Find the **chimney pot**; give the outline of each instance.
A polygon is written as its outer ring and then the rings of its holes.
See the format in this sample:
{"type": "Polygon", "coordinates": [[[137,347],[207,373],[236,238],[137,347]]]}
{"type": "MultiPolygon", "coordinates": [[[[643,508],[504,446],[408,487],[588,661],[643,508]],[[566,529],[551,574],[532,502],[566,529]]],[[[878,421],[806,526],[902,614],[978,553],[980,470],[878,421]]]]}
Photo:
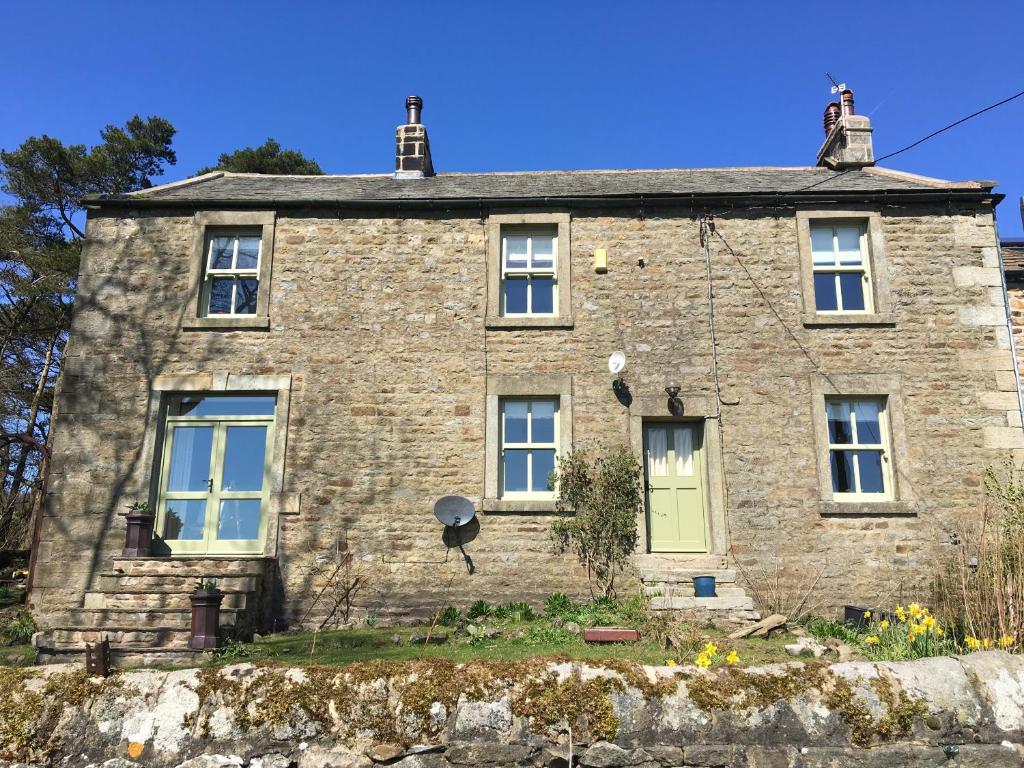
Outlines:
{"type": "Polygon", "coordinates": [[[407,97],[405,104],[407,111],[407,123],[396,128],[396,147],[395,174],[396,178],[426,178],[434,175],[429,142],[426,129],[421,121],[422,99],[417,95],[407,97]]]}
{"type": "Polygon", "coordinates": [[[823,121],[826,139],[835,125],[839,122],[841,114],[840,104],[837,102],[830,102],[825,109],[823,121]]]}
{"type": "Polygon", "coordinates": [[[412,125],[421,123],[421,113],[423,104],[421,96],[412,95],[406,98],[405,104],[407,111],[407,124],[412,125]]]}
{"type": "Polygon", "coordinates": [[[847,89],[841,92],[842,114],[845,115],[855,115],[853,94],[852,90],[847,89]]]}

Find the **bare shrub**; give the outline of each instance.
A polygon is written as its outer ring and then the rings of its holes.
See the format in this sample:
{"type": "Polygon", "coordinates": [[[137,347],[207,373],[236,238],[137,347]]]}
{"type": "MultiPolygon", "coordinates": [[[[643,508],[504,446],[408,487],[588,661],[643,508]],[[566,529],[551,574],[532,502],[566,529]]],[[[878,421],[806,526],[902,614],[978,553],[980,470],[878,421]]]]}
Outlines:
{"type": "Polygon", "coordinates": [[[827,562],[819,566],[810,563],[788,560],[776,554],[758,560],[756,565],[748,571],[734,555],[734,561],[760,611],[765,615],[775,613],[785,615],[791,622],[796,622],[810,615],[820,613],[824,606],[816,597],[816,588],[828,568],[827,562]]]}
{"type": "Polygon", "coordinates": [[[317,629],[336,628],[350,622],[352,612],[357,595],[366,585],[367,578],[353,558],[351,553],[342,551],[326,552],[310,549],[306,569],[310,582],[317,591],[316,595],[300,621],[303,626],[316,608],[323,612],[323,617],[317,629]]]}
{"type": "Polygon", "coordinates": [[[934,581],[936,611],[962,634],[980,638],[1024,638],[1024,470],[1008,459],[1001,468],[989,467],[985,477],[986,503],[983,515],[979,519],[961,521],[955,533],[958,540],[953,557],[938,564],[934,581]]]}

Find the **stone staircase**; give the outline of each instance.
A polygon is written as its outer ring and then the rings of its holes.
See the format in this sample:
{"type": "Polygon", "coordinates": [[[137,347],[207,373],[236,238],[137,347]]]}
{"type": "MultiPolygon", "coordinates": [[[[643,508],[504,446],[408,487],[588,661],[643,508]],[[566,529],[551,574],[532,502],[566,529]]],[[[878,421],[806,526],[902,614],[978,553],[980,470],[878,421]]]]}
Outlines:
{"type": "Polygon", "coordinates": [[[760,615],[755,611],[753,600],[736,581],[736,571],[729,567],[727,556],[678,554],[648,554],[635,556],[633,562],[640,578],[644,593],[651,598],[650,606],[651,610],[671,612],[684,619],[725,624],[737,624],[757,620],[760,615]],[[716,598],[700,598],[695,596],[693,578],[704,575],[716,577],[716,598]]]}
{"type": "Polygon", "coordinates": [[[269,569],[273,562],[264,559],[211,558],[115,557],[111,571],[99,575],[97,591],[86,593],[82,608],[69,610],[48,620],[48,628],[35,639],[40,662],[62,661],[81,657],[87,644],[109,640],[114,661],[144,665],[182,660],[196,654],[188,648],[191,618],[190,596],[198,579],[215,579],[219,589],[225,593],[220,615],[221,637],[250,638],[253,632],[265,627],[266,619],[264,593],[269,590],[269,569]]]}

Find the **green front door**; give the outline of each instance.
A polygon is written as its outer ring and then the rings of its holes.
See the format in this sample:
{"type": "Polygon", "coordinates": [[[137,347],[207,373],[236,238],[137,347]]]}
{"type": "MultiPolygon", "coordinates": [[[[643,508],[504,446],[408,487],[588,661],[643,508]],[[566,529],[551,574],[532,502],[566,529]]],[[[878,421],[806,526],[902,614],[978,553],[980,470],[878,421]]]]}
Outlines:
{"type": "Polygon", "coordinates": [[[649,548],[651,552],[707,552],[707,527],[703,477],[702,431],[698,423],[646,423],[644,431],[645,474],[647,493],[648,529],[649,548]]]}

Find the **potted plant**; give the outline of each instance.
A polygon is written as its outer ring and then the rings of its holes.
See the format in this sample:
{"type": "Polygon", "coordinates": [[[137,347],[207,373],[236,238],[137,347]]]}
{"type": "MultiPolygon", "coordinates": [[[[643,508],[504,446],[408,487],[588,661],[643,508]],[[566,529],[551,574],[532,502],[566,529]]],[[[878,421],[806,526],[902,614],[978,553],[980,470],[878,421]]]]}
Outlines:
{"type": "Polygon", "coordinates": [[[224,594],[218,587],[215,579],[200,579],[196,582],[194,592],[190,595],[191,609],[191,625],[189,643],[189,647],[194,650],[211,650],[219,647],[219,613],[224,594]]]}
{"type": "Polygon", "coordinates": [[[125,545],[122,551],[122,556],[129,557],[146,557],[150,555],[153,530],[154,516],[147,502],[134,502],[128,506],[128,512],[126,516],[126,534],[125,545]]]}

